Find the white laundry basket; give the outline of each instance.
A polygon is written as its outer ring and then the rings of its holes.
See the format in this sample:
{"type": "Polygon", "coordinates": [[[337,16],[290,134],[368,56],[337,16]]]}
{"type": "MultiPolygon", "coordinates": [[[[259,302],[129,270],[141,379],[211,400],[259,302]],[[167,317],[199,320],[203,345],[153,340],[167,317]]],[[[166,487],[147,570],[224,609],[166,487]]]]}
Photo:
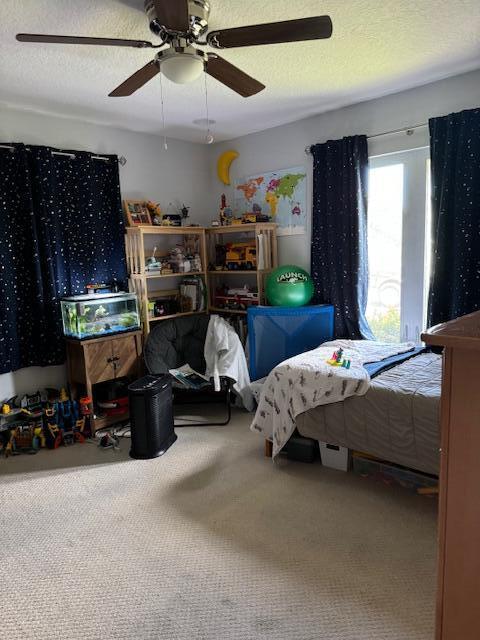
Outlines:
{"type": "Polygon", "coordinates": [[[319,445],[322,464],[327,467],[342,471],[348,471],[350,457],[348,448],[319,441],[319,445]]]}

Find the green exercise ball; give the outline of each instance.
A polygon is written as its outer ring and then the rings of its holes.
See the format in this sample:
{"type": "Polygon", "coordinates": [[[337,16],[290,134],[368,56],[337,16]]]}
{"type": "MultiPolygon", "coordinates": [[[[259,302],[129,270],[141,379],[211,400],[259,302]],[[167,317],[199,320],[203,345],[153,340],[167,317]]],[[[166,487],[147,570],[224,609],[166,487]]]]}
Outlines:
{"type": "Polygon", "coordinates": [[[311,276],[303,269],[294,265],[284,265],[273,270],[267,278],[265,291],[268,302],[274,306],[298,307],[308,304],[312,298],[314,293],[314,288],[311,276]]]}

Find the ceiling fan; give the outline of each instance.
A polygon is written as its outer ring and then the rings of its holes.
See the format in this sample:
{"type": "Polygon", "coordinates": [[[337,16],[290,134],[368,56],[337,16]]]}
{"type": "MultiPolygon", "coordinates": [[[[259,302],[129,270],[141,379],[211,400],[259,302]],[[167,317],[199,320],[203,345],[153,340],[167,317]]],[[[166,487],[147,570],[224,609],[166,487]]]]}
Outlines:
{"type": "Polygon", "coordinates": [[[196,79],[204,72],[244,97],[252,96],[264,89],[264,85],[215,53],[202,51],[199,47],[206,46],[216,49],[225,49],[248,46],[293,42],[329,38],[332,33],[332,23],[329,15],[211,31],[201,40],[208,30],[208,21],[211,3],[207,0],[145,0],[144,6],[152,33],[160,39],[160,45],[141,40],[33,34],[19,33],[16,37],[20,42],[96,45],[160,49],[153,60],[149,62],[112,91],[109,97],[130,96],[160,72],[176,83],[187,83],[196,79]]]}

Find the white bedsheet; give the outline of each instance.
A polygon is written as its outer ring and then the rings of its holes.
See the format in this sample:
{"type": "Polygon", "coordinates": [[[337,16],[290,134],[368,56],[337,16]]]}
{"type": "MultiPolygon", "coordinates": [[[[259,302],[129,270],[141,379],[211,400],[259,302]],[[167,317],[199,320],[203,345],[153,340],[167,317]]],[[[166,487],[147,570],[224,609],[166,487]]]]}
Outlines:
{"type": "Polygon", "coordinates": [[[277,455],[289,439],[295,429],[295,418],[302,413],[317,406],[341,401],[350,396],[365,394],[370,386],[370,376],[363,367],[364,363],[379,361],[393,355],[410,351],[415,347],[413,343],[394,344],[363,340],[336,340],[322,344],[317,348],[289,359],[278,365],[268,376],[263,387],[255,417],[250,429],[273,441],[273,458],[277,455]],[[351,368],[334,367],[325,362],[331,357],[333,352],[341,347],[344,351],[344,357],[351,359],[351,368]]]}

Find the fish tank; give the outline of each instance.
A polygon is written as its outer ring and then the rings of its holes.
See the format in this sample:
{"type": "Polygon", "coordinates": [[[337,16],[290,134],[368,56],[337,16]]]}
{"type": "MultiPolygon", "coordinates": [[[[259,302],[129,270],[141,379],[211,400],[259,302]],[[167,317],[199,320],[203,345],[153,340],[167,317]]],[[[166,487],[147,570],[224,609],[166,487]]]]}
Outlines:
{"type": "Polygon", "coordinates": [[[90,338],[94,338],[136,330],[140,329],[140,319],[136,294],[120,292],[113,293],[77,295],[61,299],[61,304],[63,328],[65,336],[82,340],[90,338]]]}

